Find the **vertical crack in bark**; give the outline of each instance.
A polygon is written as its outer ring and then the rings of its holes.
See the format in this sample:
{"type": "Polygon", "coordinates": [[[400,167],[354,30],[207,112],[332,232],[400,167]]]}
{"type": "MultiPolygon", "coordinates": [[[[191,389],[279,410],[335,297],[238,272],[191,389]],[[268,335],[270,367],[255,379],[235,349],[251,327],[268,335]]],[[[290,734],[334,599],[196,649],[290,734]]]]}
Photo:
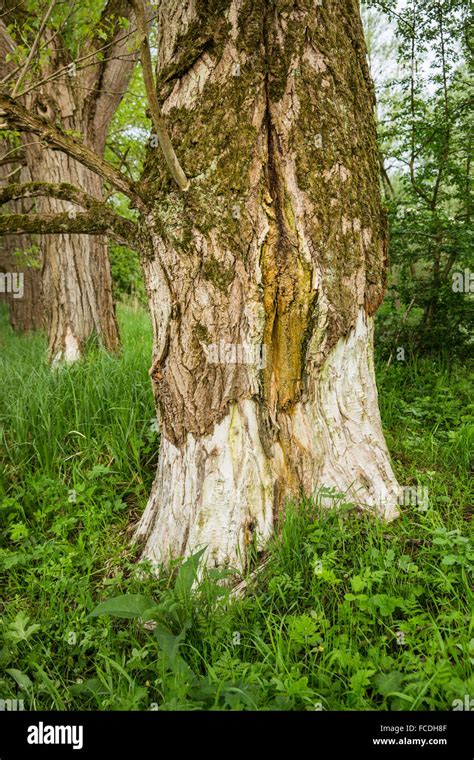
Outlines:
{"type": "MultiPolygon", "coordinates": [[[[162,243],[176,303],[159,303],[164,290],[155,290],[153,265],[147,265],[150,303],[156,325],[173,314],[164,365],[156,365],[160,402],[166,414],[156,480],[136,536],[147,538],[143,555],[160,562],[208,546],[207,564],[245,564],[246,551],[256,533],[262,546],[281,524],[284,500],[311,497],[322,485],[350,493],[356,503],[393,517],[394,482],[377,413],[376,391],[371,361],[371,323],[362,312],[363,299],[354,299],[355,286],[361,291],[359,242],[350,218],[341,230],[342,211],[358,217],[359,228],[366,228],[378,203],[370,173],[358,157],[368,158],[358,137],[368,130],[365,106],[356,111],[351,92],[352,62],[340,21],[338,3],[324,25],[312,6],[249,0],[236,4],[232,56],[223,38],[218,61],[199,90],[187,80],[167,114],[176,140],[180,139],[187,165],[194,166],[196,179],[183,205],[173,191],[164,197],[161,170],[150,162],[144,176],[156,190],[156,208],[150,216],[166,231],[162,243]],[[266,344],[266,366],[258,377],[259,385],[244,382],[251,373],[246,369],[240,387],[234,384],[238,371],[229,357],[205,362],[195,346],[225,343],[233,345],[247,339],[266,344]],[[337,87],[325,74],[327,67],[320,46],[326,44],[328,57],[340,71],[337,87]],[[230,65],[239,50],[242,81],[234,80],[230,65]],[[303,41],[310,23],[317,44],[312,51],[303,41]],[[323,154],[314,139],[317,131],[328,135],[323,154]],[[237,217],[229,218],[235,201],[243,203],[237,217]],[[377,506],[380,499],[388,499],[387,508],[377,506]]],[[[157,330],[161,341],[155,355],[164,356],[165,334],[157,330]]],[[[179,9],[178,0],[166,0],[170,8],[179,9]]]]}
{"type": "MultiPolygon", "coordinates": [[[[309,317],[312,313],[313,296],[311,292],[312,274],[300,251],[292,203],[283,155],[288,148],[283,142],[289,135],[279,135],[277,127],[273,120],[271,90],[272,32],[271,25],[277,21],[271,14],[278,11],[267,2],[263,20],[263,40],[265,55],[265,77],[264,81],[265,107],[264,121],[267,140],[267,158],[266,173],[271,210],[268,214],[270,229],[263,247],[261,257],[264,287],[264,303],[266,320],[264,331],[264,342],[267,347],[267,365],[263,372],[264,422],[262,429],[262,438],[265,442],[265,450],[272,456],[268,438],[278,444],[284,457],[284,473],[285,487],[274,488],[274,515],[276,523],[282,506],[282,494],[289,488],[296,493],[301,487],[296,468],[290,463],[293,458],[279,424],[279,416],[282,411],[290,413],[301,396],[304,361],[304,348],[308,340],[309,317]]],[[[292,76],[289,63],[286,73],[287,81],[292,76]]]]}

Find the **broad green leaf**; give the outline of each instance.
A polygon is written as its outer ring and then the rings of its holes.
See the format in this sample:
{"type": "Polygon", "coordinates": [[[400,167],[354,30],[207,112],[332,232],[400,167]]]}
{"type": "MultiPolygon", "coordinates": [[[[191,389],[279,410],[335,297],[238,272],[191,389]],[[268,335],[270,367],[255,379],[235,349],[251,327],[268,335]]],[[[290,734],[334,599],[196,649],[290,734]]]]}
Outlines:
{"type": "Polygon", "coordinates": [[[98,678],[92,678],[80,683],[73,684],[69,687],[69,691],[74,695],[80,695],[86,693],[99,693],[103,690],[103,686],[98,678]]]}
{"type": "Polygon", "coordinates": [[[100,615],[107,614],[116,617],[134,619],[132,618],[144,617],[146,612],[151,612],[156,606],[153,600],[142,595],[136,594],[125,594],[107,600],[97,605],[90,615],[92,617],[96,617],[100,615]]]}
{"type": "Polygon", "coordinates": [[[371,669],[361,669],[354,674],[351,678],[350,683],[352,691],[357,692],[362,691],[369,685],[371,677],[375,674],[376,671],[371,669]]]}
{"type": "Polygon", "coordinates": [[[374,678],[374,683],[378,693],[385,697],[396,692],[400,692],[403,678],[402,674],[398,671],[394,671],[388,674],[382,673],[377,673],[374,678]]]}
{"type": "Polygon", "coordinates": [[[31,679],[24,673],[14,668],[7,668],[6,672],[12,676],[18,685],[22,690],[27,690],[33,685],[31,679]]]}
{"type": "Polygon", "coordinates": [[[357,575],[352,578],[351,579],[351,585],[352,589],[356,594],[362,592],[366,586],[367,584],[365,580],[360,577],[362,576],[357,575]]]}
{"type": "Polygon", "coordinates": [[[191,590],[197,576],[200,560],[206,549],[206,547],[191,556],[181,565],[176,578],[174,589],[179,595],[186,596],[191,590]]]}
{"type": "Polygon", "coordinates": [[[165,664],[177,675],[185,677],[190,680],[195,679],[195,674],[179,653],[179,649],[180,645],[185,638],[186,632],[190,625],[188,621],[180,633],[176,635],[162,628],[155,629],[155,634],[159,645],[163,653],[165,664]]]}
{"type": "Polygon", "coordinates": [[[34,633],[40,629],[39,625],[35,623],[28,625],[29,620],[30,618],[28,614],[20,611],[16,616],[14,621],[8,625],[5,634],[5,638],[15,643],[28,640],[34,633]]]}

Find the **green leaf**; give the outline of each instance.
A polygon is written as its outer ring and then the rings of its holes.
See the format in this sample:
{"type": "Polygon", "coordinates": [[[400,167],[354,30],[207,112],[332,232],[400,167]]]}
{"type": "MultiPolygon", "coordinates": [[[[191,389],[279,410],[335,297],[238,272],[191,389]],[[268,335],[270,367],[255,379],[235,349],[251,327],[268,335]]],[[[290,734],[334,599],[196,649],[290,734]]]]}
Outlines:
{"type": "Polygon", "coordinates": [[[19,612],[16,616],[14,621],[8,625],[5,634],[5,638],[14,643],[18,643],[21,641],[26,641],[41,627],[37,624],[33,624],[28,627],[29,615],[23,612],[19,612]]]}
{"type": "Polygon", "coordinates": [[[371,677],[375,674],[376,671],[371,669],[361,669],[354,674],[351,678],[350,682],[351,686],[351,690],[355,692],[359,692],[364,691],[367,686],[369,685],[371,677]]]}
{"type": "Polygon", "coordinates": [[[366,581],[363,579],[358,574],[351,579],[351,585],[352,589],[356,594],[361,592],[362,591],[363,591],[366,586],[366,581]]]}
{"type": "Polygon", "coordinates": [[[378,693],[385,697],[395,692],[400,692],[403,678],[402,674],[398,671],[394,671],[388,674],[382,673],[377,673],[374,678],[374,683],[378,693]]]}
{"type": "Polygon", "coordinates": [[[179,648],[186,635],[186,631],[190,626],[189,620],[178,635],[176,635],[162,628],[156,628],[155,633],[158,643],[163,653],[165,665],[171,669],[176,675],[184,677],[189,680],[192,680],[196,677],[193,671],[179,653],[179,648]]]}
{"type": "Polygon", "coordinates": [[[90,617],[96,617],[100,615],[107,614],[114,617],[134,619],[133,618],[145,617],[146,612],[151,612],[156,606],[155,602],[151,599],[142,595],[136,594],[127,594],[109,599],[101,603],[90,613],[90,617]]]}
{"type": "Polygon", "coordinates": [[[309,642],[314,643],[318,626],[317,622],[313,618],[306,614],[300,615],[290,615],[287,617],[288,629],[288,634],[289,640],[298,643],[304,644],[309,642]]]}
{"type": "Polygon", "coordinates": [[[191,556],[181,565],[176,578],[174,589],[179,595],[184,596],[189,594],[197,577],[199,562],[207,547],[205,547],[191,556]]]}
{"type": "Polygon", "coordinates": [[[99,694],[103,690],[103,686],[98,678],[92,678],[83,682],[74,684],[69,687],[69,691],[74,695],[81,695],[86,693],[99,694]]]}
{"type": "Polygon", "coordinates": [[[450,554],[445,556],[444,556],[441,562],[442,566],[443,565],[449,566],[457,563],[459,558],[455,555],[450,554]]]}
{"type": "Polygon", "coordinates": [[[31,679],[24,673],[14,668],[7,668],[6,672],[12,676],[22,691],[23,690],[27,690],[33,685],[31,679]]]}
{"type": "Polygon", "coordinates": [[[405,608],[405,601],[398,597],[394,597],[384,594],[379,594],[370,598],[369,603],[371,609],[378,608],[382,616],[389,616],[394,612],[396,608],[405,608]]]}

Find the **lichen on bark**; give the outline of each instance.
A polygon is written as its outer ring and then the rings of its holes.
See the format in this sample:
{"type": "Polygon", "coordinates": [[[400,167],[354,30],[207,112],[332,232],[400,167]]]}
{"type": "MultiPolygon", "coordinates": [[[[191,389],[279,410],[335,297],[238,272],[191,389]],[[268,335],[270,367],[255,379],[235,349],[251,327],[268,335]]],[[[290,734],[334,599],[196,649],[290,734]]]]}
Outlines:
{"type": "MultiPolygon", "coordinates": [[[[179,159],[192,183],[185,195],[175,189],[157,151],[148,148],[144,184],[153,190],[157,221],[176,276],[171,286],[176,303],[185,300],[189,281],[205,305],[181,311],[179,323],[171,321],[170,352],[174,345],[174,332],[189,335],[190,345],[181,364],[194,375],[185,384],[194,399],[204,386],[226,388],[219,404],[213,396],[203,412],[184,401],[178,429],[201,433],[210,430],[227,409],[229,401],[260,394],[269,416],[265,427],[272,427],[280,410],[287,410],[305,394],[307,372],[322,364],[332,347],[353,328],[360,306],[373,313],[384,289],[384,223],[378,191],[378,166],[373,119],[373,89],[368,74],[362,31],[356,1],[315,6],[307,0],[295,5],[285,0],[200,3],[177,10],[175,0],[166,0],[161,9],[162,20],[168,15],[176,21],[173,31],[161,29],[162,46],[157,74],[163,109],[179,159]],[[203,328],[210,340],[234,342],[247,339],[265,344],[268,360],[262,372],[240,367],[215,368],[202,363],[202,352],[193,358],[192,338],[203,328]],[[246,321],[239,289],[264,308],[264,320],[246,321]],[[237,306],[243,313],[223,326],[221,316],[237,306]]],[[[164,365],[161,388],[167,399],[178,391],[164,365]]],[[[175,403],[172,416],[163,413],[178,441],[175,403]]]]}
{"type": "Polygon", "coordinates": [[[175,190],[157,151],[149,147],[142,187],[155,204],[149,220],[163,277],[161,281],[151,259],[146,263],[155,336],[152,376],[162,427],[160,459],[152,495],[137,532],[145,541],[145,556],[160,560],[207,546],[209,563],[224,564],[243,558],[250,541],[264,542],[272,533],[287,497],[310,496],[323,485],[349,491],[355,503],[369,506],[386,517],[394,517],[396,484],[390,466],[378,415],[372,357],[372,315],[384,290],[385,231],[379,193],[372,87],[368,75],[361,23],[355,0],[316,4],[307,0],[238,0],[209,4],[163,0],[160,6],[158,78],[162,109],[179,159],[192,184],[186,194],[175,190]],[[234,351],[239,346],[264,347],[265,362],[210,361],[210,344],[234,351]]]}

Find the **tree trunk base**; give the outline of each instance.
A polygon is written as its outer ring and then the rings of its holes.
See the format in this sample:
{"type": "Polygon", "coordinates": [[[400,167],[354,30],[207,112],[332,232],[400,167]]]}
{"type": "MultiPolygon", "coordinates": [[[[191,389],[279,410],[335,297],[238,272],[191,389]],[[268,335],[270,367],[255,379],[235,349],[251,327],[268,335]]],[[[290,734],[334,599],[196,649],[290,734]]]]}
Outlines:
{"type": "MultiPolygon", "coordinates": [[[[269,447],[261,438],[259,401],[250,399],[234,404],[209,435],[197,438],[190,434],[182,447],[176,447],[163,436],[156,478],[148,504],[136,531],[136,538],[144,541],[143,557],[157,563],[187,556],[206,546],[206,565],[244,568],[249,545],[255,543],[261,549],[271,536],[285,498],[313,497],[324,487],[333,488],[359,507],[389,521],[397,516],[398,486],[391,467],[381,426],[372,357],[373,322],[361,309],[355,328],[335,345],[302,401],[298,402],[291,410],[278,415],[279,434],[269,447]]],[[[332,498],[326,498],[326,506],[335,502],[332,498]]]]}
{"type": "Polygon", "coordinates": [[[263,545],[273,532],[273,489],[274,477],[260,442],[255,402],[249,401],[234,405],[229,413],[214,429],[213,434],[197,439],[189,434],[186,446],[179,448],[162,438],[157,475],[146,510],[137,529],[136,537],[146,539],[144,556],[156,562],[166,562],[173,558],[188,556],[201,547],[207,546],[207,564],[218,566],[230,564],[242,566],[247,547],[254,534],[263,545]]]}

